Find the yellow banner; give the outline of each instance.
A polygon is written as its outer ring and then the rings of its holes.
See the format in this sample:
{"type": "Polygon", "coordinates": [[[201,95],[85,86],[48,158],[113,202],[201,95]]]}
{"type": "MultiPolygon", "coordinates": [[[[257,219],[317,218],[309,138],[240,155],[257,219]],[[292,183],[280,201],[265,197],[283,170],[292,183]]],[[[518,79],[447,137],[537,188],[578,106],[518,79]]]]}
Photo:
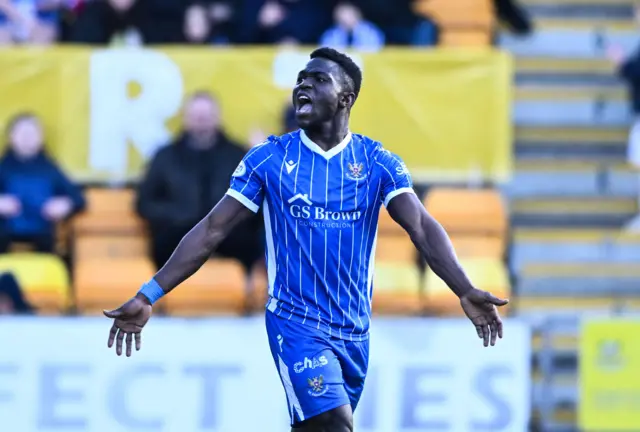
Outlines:
{"type": "Polygon", "coordinates": [[[640,321],[614,320],[610,321],[592,321],[584,324],[581,337],[579,385],[580,389],[579,418],[579,429],[586,432],[597,432],[640,431],[640,321]]]}
{"type": "MultiPolygon", "coordinates": [[[[282,113],[298,71],[307,62],[309,51],[277,51],[273,49],[229,49],[193,48],[91,50],[70,47],[47,49],[0,50],[0,122],[4,124],[9,117],[22,110],[34,111],[44,119],[49,150],[72,175],[87,180],[115,179],[137,175],[146,159],[161,145],[167,142],[179,126],[180,106],[186,94],[195,90],[210,90],[218,96],[222,106],[224,127],[237,141],[246,142],[252,129],[260,129],[269,134],[280,134],[282,113]]],[[[510,112],[511,88],[511,61],[507,54],[490,51],[464,52],[399,50],[353,55],[363,68],[364,80],[362,93],[353,111],[352,130],[372,137],[403,158],[417,180],[444,181],[466,181],[472,175],[496,181],[507,180],[512,164],[510,112]]]]}

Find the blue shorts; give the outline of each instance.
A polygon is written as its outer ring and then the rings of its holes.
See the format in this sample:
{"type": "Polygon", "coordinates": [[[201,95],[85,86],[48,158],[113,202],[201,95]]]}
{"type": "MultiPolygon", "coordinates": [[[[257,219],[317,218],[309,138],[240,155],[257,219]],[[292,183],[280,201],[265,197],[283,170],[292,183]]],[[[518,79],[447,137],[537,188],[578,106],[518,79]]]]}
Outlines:
{"type": "Polygon", "coordinates": [[[330,336],[326,333],[313,327],[279,317],[270,311],[266,311],[266,325],[270,348],[286,394],[292,426],[310,418],[344,405],[350,405],[355,410],[363,390],[368,366],[369,340],[353,342],[330,336]]]}

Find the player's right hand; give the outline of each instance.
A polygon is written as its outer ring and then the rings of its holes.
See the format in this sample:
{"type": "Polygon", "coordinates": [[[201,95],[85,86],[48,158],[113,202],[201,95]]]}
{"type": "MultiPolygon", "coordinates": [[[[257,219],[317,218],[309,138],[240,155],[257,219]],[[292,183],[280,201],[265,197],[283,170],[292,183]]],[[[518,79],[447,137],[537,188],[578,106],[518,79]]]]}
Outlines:
{"type": "Polygon", "coordinates": [[[133,338],[135,337],[135,343],[136,351],[141,350],[141,331],[150,318],[152,313],[152,307],[148,300],[142,295],[137,295],[118,308],[110,311],[102,311],[106,317],[115,319],[109,334],[108,343],[109,348],[113,347],[115,340],[116,348],[116,352],[118,356],[122,355],[123,349],[123,343],[126,338],[126,356],[130,357],[132,353],[133,338]]]}

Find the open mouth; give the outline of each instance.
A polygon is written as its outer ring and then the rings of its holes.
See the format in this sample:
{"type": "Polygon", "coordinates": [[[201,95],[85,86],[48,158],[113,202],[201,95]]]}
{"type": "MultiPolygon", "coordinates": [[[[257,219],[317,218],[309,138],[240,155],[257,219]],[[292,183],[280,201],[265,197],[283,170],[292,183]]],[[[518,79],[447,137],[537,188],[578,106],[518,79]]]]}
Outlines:
{"type": "Polygon", "coordinates": [[[299,114],[309,114],[312,110],[312,101],[310,97],[304,94],[299,94],[297,97],[297,105],[296,112],[299,114]]]}

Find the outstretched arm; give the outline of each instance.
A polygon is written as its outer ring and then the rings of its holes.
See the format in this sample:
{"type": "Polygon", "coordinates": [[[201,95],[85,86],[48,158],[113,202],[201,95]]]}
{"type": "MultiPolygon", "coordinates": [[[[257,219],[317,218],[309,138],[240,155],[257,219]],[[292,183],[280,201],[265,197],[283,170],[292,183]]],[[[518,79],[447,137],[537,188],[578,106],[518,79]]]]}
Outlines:
{"type": "Polygon", "coordinates": [[[435,274],[443,280],[460,299],[462,308],[476,328],[478,336],[483,339],[484,346],[495,345],[497,337],[502,338],[503,334],[502,322],[495,307],[507,305],[508,300],[499,299],[488,292],[476,289],[462,268],[457,258],[452,244],[447,234],[443,228],[426,210],[415,194],[411,193],[403,193],[392,198],[388,203],[387,208],[392,218],[404,228],[435,274]]]}
{"type": "Polygon", "coordinates": [[[136,350],[140,349],[142,329],[149,320],[154,302],[158,300],[196,272],[206,261],[229,232],[240,223],[259,211],[265,195],[266,177],[266,164],[273,154],[268,145],[271,141],[254,147],[239,164],[231,177],[230,187],[225,195],[203,220],[199,222],[190,232],[185,235],[167,262],[152,279],[143,285],[141,290],[127,302],[115,310],[104,312],[107,317],[114,319],[107,346],[112,347],[115,341],[117,354],[122,355],[123,341],[126,336],[126,348],[127,356],[131,355],[133,336],[136,350]]]}
{"type": "Polygon", "coordinates": [[[116,351],[119,356],[123,353],[123,347],[126,337],[126,355],[131,356],[134,336],[136,351],[141,349],[141,332],[151,315],[152,304],[151,297],[156,300],[173,289],[197,271],[206,261],[224,238],[236,225],[254,214],[251,210],[234,198],[226,195],[190,232],[185,235],[166,264],[158,271],[150,283],[154,288],[152,297],[139,291],[135,296],[118,308],[104,313],[108,318],[115,319],[109,334],[108,347],[116,346],[116,351]]]}
{"type": "Polygon", "coordinates": [[[462,297],[474,288],[472,283],[462,268],[457,258],[452,244],[447,234],[443,228],[426,210],[415,194],[411,193],[406,193],[397,196],[390,201],[387,208],[392,218],[405,229],[411,239],[436,275],[442,279],[458,297],[462,297]]]}
{"type": "Polygon", "coordinates": [[[185,235],[167,262],[157,273],[154,278],[166,294],[196,272],[207,260],[230,231],[238,224],[255,214],[236,199],[225,195],[206,217],[201,220],[196,226],[185,235]]]}

